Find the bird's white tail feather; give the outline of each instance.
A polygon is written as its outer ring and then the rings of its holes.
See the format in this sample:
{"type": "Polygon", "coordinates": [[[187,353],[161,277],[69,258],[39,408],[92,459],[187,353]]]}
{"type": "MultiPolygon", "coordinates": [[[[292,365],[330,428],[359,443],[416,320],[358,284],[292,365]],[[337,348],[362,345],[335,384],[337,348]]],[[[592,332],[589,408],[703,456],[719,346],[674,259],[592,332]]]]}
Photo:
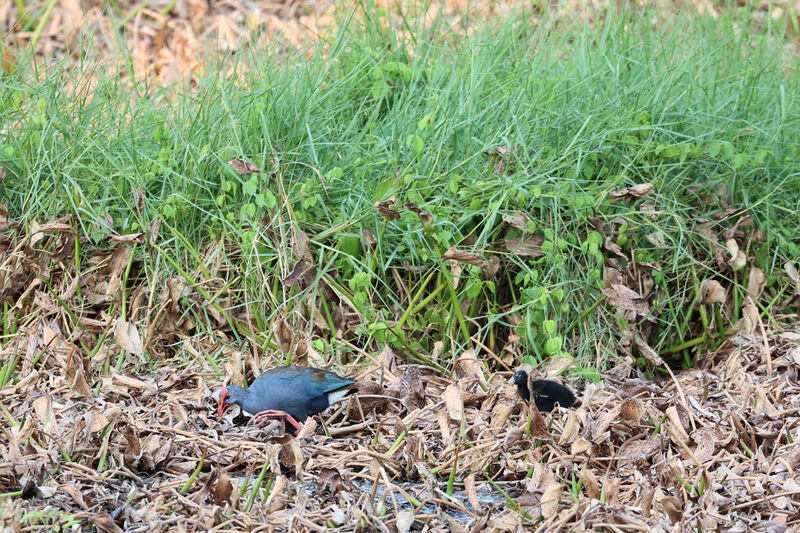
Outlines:
{"type": "Polygon", "coordinates": [[[328,393],[328,399],[329,405],[331,405],[338,401],[342,399],[352,392],[352,389],[348,388],[344,388],[346,389],[342,389],[328,393]]]}

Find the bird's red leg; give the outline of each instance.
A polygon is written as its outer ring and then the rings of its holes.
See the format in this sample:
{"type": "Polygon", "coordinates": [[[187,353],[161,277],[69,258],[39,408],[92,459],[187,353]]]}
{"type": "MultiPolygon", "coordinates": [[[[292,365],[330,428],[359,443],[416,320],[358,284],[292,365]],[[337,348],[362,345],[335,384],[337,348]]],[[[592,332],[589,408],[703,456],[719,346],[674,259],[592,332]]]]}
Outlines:
{"type": "Polygon", "coordinates": [[[280,418],[282,421],[282,426],[284,433],[286,430],[286,422],[288,421],[297,430],[293,433],[296,435],[303,426],[293,417],[288,413],[278,410],[266,410],[256,414],[250,419],[249,424],[264,425],[269,419],[280,418]]]}
{"type": "Polygon", "coordinates": [[[274,410],[266,410],[258,413],[252,416],[248,424],[262,425],[266,424],[269,420],[277,418],[284,418],[286,414],[282,411],[274,410]]]}
{"type": "Polygon", "coordinates": [[[299,432],[303,427],[304,426],[300,423],[293,417],[287,413],[286,416],[285,420],[287,421],[297,429],[292,433],[296,436],[299,432]]]}

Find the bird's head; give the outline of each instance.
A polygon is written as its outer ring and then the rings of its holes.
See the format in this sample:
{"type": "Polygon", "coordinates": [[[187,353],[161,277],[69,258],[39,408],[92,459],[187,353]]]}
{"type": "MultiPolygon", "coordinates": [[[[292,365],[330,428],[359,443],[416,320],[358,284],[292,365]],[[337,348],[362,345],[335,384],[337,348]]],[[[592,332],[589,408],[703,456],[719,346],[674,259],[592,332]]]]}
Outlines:
{"type": "Polygon", "coordinates": [[[217,414],[221,418],[226,410],[231,406],[235,404],[239,405],[245,394],[245,390],[240,387],[231,385],[216,392],[215,395],[218,400],[217,414]]]}
{"type": "Polygon", "coordinates": [[[526,370],[519,369],[515,372],[513,378],[513,382],[516,386],[518,394],[526,401],[530,400],[529,376],[526,370]]]}

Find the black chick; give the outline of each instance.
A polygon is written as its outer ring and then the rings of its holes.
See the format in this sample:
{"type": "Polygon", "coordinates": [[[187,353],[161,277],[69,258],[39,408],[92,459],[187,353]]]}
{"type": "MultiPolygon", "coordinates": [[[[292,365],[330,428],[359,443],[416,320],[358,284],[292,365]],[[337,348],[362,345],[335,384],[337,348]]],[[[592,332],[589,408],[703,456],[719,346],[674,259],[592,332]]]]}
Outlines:
{"type": "MultiPolygon", "coordinates": [[[[533,399],[539,411],[546,412],[552,411],[557,403],[563,407],[568,408],[574,405],[576,399],[574,394],[566,387],[553,381],[536,379],[531,382],[533,393],[533,399]]],[[[523,370],[519,370],[514,373],[513,383],[517,386],[517,390],[520,396],[526,401],[530,401],[531,394],[528,385],[528,373],[523,370]]]]}

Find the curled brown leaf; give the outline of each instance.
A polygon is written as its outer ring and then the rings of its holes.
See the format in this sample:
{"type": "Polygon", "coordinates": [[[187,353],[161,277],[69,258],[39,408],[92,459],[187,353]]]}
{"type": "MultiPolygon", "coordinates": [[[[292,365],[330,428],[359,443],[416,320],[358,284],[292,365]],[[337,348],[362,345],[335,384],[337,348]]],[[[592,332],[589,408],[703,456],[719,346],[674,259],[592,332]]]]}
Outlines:
{"type": "Polygon", "coordinates": [[[481,254],[460,250],[455,247],[452,247],[443,254],[442,259],[445,260],[453,260],[466,263],[481,268],[487,277],[491,277],[493,274],[490,269],[489,263],[481,254]]]}
{"type": "Polygon", "coordinates": [[[630,459],[634,460],[647,459],[651,457],[659,450],[664,439],[661,435],[657,435],[642,439],[638,436],[633,437],[622,444],[618,451],[618,455],[625,459],[630,459]]]}
{"type": "Polygon", "coordinates": [[[519,237],[510,237],[503,240],[503,244],[507,250],[511,253],[521,257],[538,257],[544,255],[541,249],[541,246],[545,239],[537,235],[531,235],[523,238],[519,237]]]}
{"type": "Polygon", "coordinates": [[[655,366],[659,366],[664,367],[666,364],[659,354],[646,343],[639,335],[634,335],[634,343],[640,354],[650,363],[655,366]]]}
{"type": "Polygon", "coordinates": [[[373,207],[375,211],[385,218],[391,220],[401,218],[398,212],[392,209],[393,203],[394,205],[394,200],[383,201],[377,200],[373,207]]]}
{"type": "Polygon", "coordinates": [[[113,242],[125,244],[130,243],[145,243],[145,235],[141,232],[137,232],[139,233],[134,233],[122,235],[109,235],[107,239],[113,242]]]}
{"type": "Polygon", "coordinates": [[[426,211],[422,209],[417,205],[413,203],[407,203],[403,205],[407,209],[417,214],[424,226],[433,223],[433,218],[431,214],[426,211]]]}
{"type": "Polygon", "coordinates": [[[702,282],[701,281],[699,303],[704,305],[717,303],[720,304],[724,304],[726,300],[726,291],[719,282],[713,279],[707,279],[702,282]]]}
{"type": "Polygon", "coordinates": [[[754,266],[751,268],[748,276],[747,291],[753,300],[756,302],[763,292],[766,285],[766,279],[763,270],[754,266]]]}
{"type": "Polygon", "coordinates": [[[644,183],[642,184],[638,184],[631,187],[625,188],[615,191],[609,193],[609,196],[615,201],[632,201],[644,197],[652,191],[654,187],[652,183],[644,183]]]}
{"type": "Polygon", "coordinates": [[[218,475],[213,494],[214,503],[221,506],[231,502],[231,496],[233,487],[227,472],[223,470],[218,475]]]}
{"type": "Polygon", "coordinates": [[[254,164],[253,163],[240,158],[233,158],[228,161],[228,163],[237,174],[244,175],[259,173],[260,171],[259,167],[254,164]]]}
{"type": "Polygon", "coordinates": [[[645,316],[649,311],[649,304],[640,294],[624,285],[616,283],[611,283],[603,290],[603,294],[607,296],[609,303],[620,309],[633,312],[636,315],[645,316]]]}

